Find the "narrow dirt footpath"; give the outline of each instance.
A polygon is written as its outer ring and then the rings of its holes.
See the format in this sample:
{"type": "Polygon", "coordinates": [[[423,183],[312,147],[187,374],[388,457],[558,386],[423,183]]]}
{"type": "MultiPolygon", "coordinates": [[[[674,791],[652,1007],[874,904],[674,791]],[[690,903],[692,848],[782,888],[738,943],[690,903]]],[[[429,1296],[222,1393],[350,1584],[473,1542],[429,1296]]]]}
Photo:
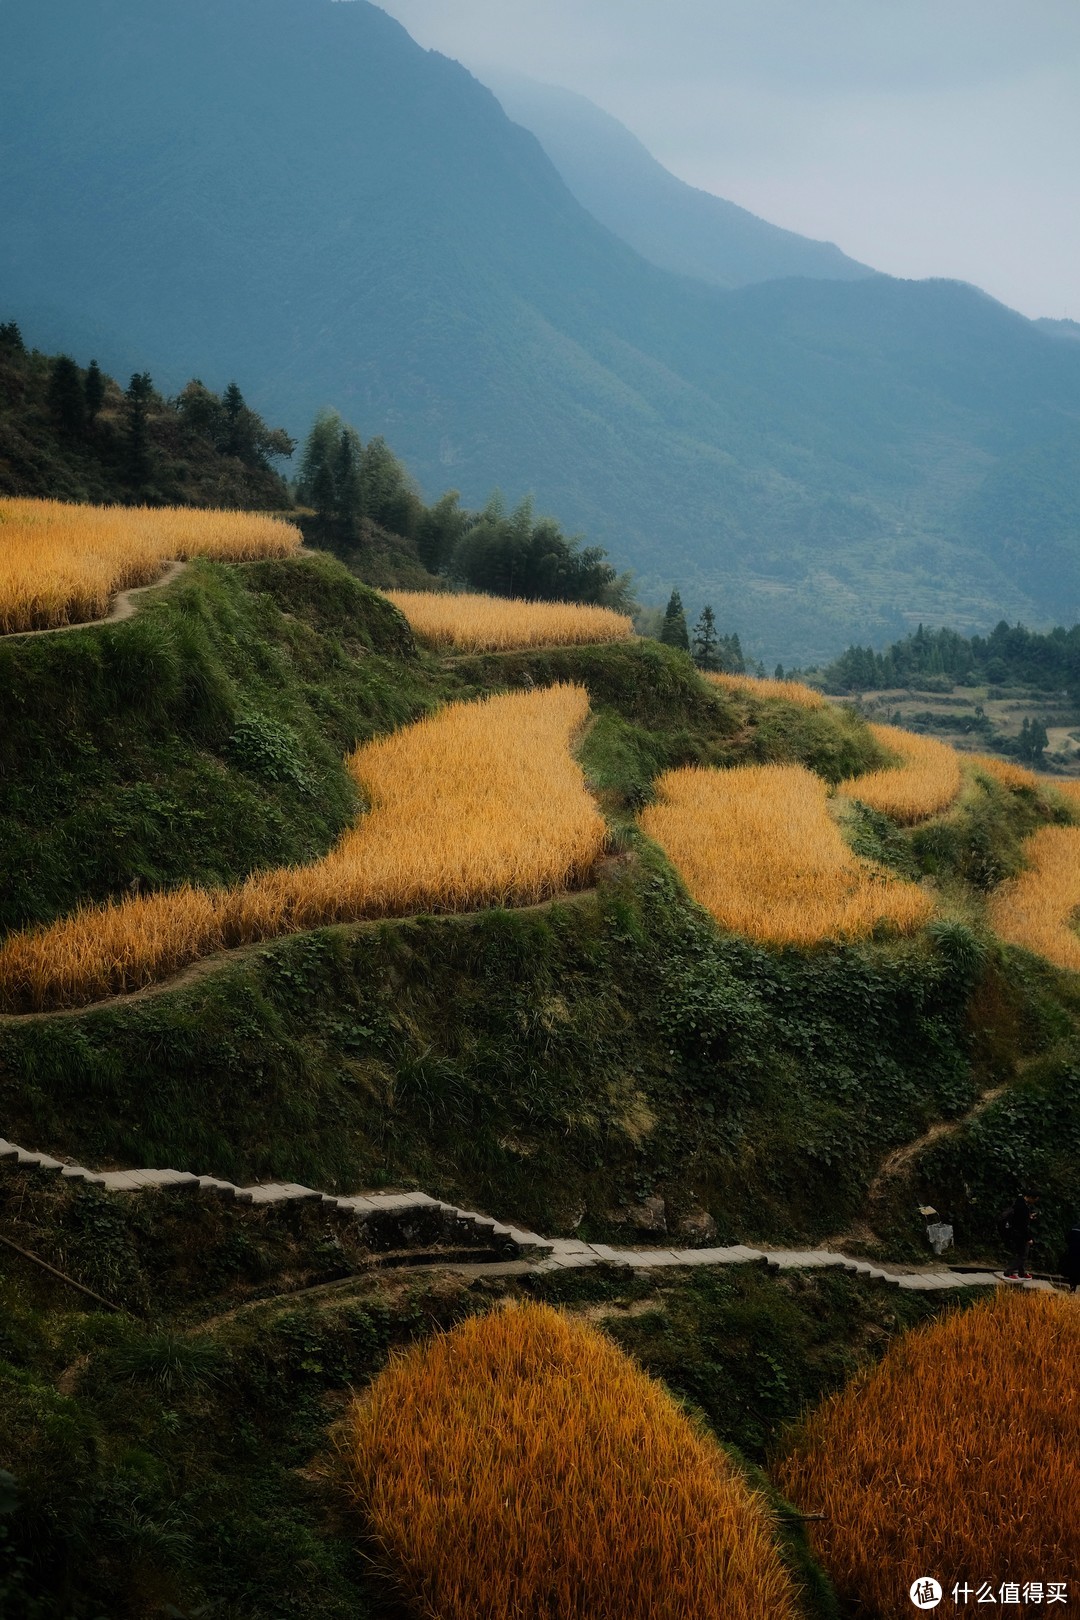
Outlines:
{"type": "Polygon", "coordinates": [[[113,600],[109,613],[102,618],[81,621],[35,630],[6,632],[0,639],[25,638],[60,634],[72,631],[121,622],[133,616],[140,604],[134,599],[146,592],[159,589],[173,582],[188,566],[188,561],[175,560],[167,564],[162,574],[155,580],[145,585],[131,588],[118,594],[113,600]]]}

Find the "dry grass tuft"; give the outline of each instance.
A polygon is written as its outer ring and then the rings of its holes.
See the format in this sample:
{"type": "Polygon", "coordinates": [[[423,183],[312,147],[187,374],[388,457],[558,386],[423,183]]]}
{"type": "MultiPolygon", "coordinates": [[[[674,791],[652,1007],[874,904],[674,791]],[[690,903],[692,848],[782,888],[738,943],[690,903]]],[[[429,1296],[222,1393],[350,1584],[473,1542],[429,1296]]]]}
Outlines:
{"type": "Polygon", "coordinates": [[[349,1412],[342,1436],[349,1487],[411,1611],[433,1620],[765,1620],[794,1620],[798,1613],[790,1579],[779,1560],[766,1504],[741,1482],[713,1438],[692,1426],[665,1391],[599,1332],[545,1305],[517,1305],[476,1317],[396,1358],[349,1412]]]}
{"type": "Polygon", "coordinates": [[[1041,779],[1032,771],[1027,768],[993,755],[961,753],[959,757],[963,765],[971,766],[977,771],[990,777],[1010,790],[1025,789],[1037,790],[1048,784],[1046,779],[1041,779]]]}
{"type": "Polygon", "coordinates": [[[419,592],[392,590],[385,593],[404,615],[415,633],[439,649],[466,652],[501,651],[563,645],[591,644],[627,640],[634,635],[631,619],[611,609],[592,605],[540,602],[498,598],[484,595],[419,592]]]}
{"type": "Polygon", "coordinates": [[[665,774],[657,784],[657,801],[641,814],[642,828],[664,848],[694,896],[725,927],[771,944],[807,946],[829,938],[864,938],[883,926],[908,934],[922,926],[932,913],[932,902],[917,886],[894,877],[854,856],[830,815],[826,785],[801,765],[765,764],[720,771],[691,766],[665,774]]]}
{"type": "Polygon", "coordinates": [[[1024,853],[1029,868],[994,892],[989,901],[989,922],[998,935],[1007,942],[1041,955],[1059,967],[1080,972],[1080,939],[1069,925],[1080,906],[1080,827],[1048,826],[1040,829],[1024,842],[1024,853]]]}
{"type": "MultiPolygon", "coordinates": [[[[1080,1303],[1060,1295],[1004,1293],[907,1334],[893,1344],[881,1365],[825,1403],[803,1426],[777,1473],[781,1488],[802,1510],[826,1516],[810,1529],[815,1546],[837,1587],[846,1610],[898,1620],[913,1613],[907,1587],[920,1574],[936,1575],[950,1605],[953,1583],[991,1581],[996,1596],[1003,1581],[1068,1581],[1080,1568],[1080,1382],[1080,1303]]],[[[1043,1613],[1025,1603],[1008,1612],[1043,1613]]]]}
{"type": "Polygon", "coordinates": [[[155,582],[169,561],[208,556],[231,562],[292,555],[303,540],[295,526],[264,514],[172,508],[161,509],[81,506],[35,499],[4,499],[0,501],[0,633],[45,629],[102,618],[117,592],[155,582]]]}
{"type": "Polygon", "coordinates": [[[778,699],[811,709],[824,708],[827,700],[822,693],[800,682],[722,673],[708,672],[705,678],[728,691],[766,699],[778,699]]]}
{"type": "Polygon", "coordinates": [[[870,730],[882,747],[900,757],[901,763],[845,780],[838,790],[904,825],[910,825],[937,813],[951,805],[959,794],[962,782],[959,756],[955,749],[933,738],[925,737],[888,725],[871,725],[870,730]]]}
{"type": "Polygon", "coordinates": [[[445,911],[534,902],[585,881],[602,851],[607,831],[570,748],[588,713],[588,695],[581,687],[563,686],[454,704],[413,725],[360,747],[347,763],[372,808],[325,858],[309,866],[258,873],[233,888],[208,891],[189,887],[84,909],[49,926],[11,936],[0,945],[0,1007],[20,1011],[78,1005],[145,986],[216,950],[333,923],[431,910],[445,911]]]}

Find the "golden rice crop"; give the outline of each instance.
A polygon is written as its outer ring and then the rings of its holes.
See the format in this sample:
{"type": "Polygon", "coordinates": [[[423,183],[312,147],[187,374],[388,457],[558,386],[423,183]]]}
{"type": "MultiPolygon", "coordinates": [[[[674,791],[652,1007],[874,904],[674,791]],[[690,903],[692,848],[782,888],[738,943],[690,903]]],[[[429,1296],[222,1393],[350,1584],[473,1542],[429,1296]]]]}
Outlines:
{"type": "Polygon", "coordinates": [[[585,604],[538,602],[479,595],[391,590],[385,593],[405,616],[415,633],[438,648],[464,652],[501,651],[563,645],[622,641],[633,636],[632,620],[606,607],[585,604]]]}
{"type": "Polygon", "coordinates": [[[584,881],[602,850],[607,829],[569,749],[588,712],[588,695],[582,687],[565,686],[459,703],[358,749],[346,763],[372,807],[326,857],[310,865],[255,874],[231,889],[204,890],[190,887],[85,908],[49,926],[11,936],[0,945],[0,1004],[14,1011],[76,1005],[146,985],[215,950],[331,923],[429,910],[473,909],[491,904],[528,904],[584,881]]]}
{"type": "Polygon", "coordinates": [[[1032,771],[1015,763],[993,755],[964,753],[960,755],[961,762],[990,777],[1009,789],[1038,789],[1047,784],[1032,771]]]}
{"type": "Polygon", "coordinates": [[[762,1620],[794,1620],[797,1610],[790,1579],[778,1558],[766,1503],[740,1480],[714,1439],[691,1424],[669,1395],[599,1332],[545,1305],[516,1305],[473,1318],[396,1358],[350,1410],[341,1437],[350,1492],[411,1610],[429,1620],[762,1620]]]}
{"type": "MultiPolygon", "coordinates": [[[[891,1620],[913,1614],[908,1588],[918,1575],[934,1575],[945,1589],[951,1613],[953,1585],[991,1583],[997,1603],[1001,1584],[1074,1580],[1080,1567],[1080,1392],[1080,1304],[1063,1296],[1000,1291],[996,1297],[907,1334],[892,1344],[882,1363],[812,1413],[777,1472],[781,1488],[803,1511],[825,1515],[811,1526],[811,1537],[847,1608],[891,1620]]],[[[1023,1602],[1007,1612],[1044,1613],[1023,1602]]]]}
{"type": "Polygon", "coordinates": [[[234,562],[289,555],[303,543],[295,526],[266,514],[176,508],[161,509],[83,506],[43,500],[0,499],[0,633],[49,628],[103,617],[117,592],[154,582],[168,562],[204,555],[234,562]]]}
{"type": "Polygon", "coordinates": [[[1080,972],[1080,939],[1069,925],[1080,906],[1080,827],[1047,826],[1040,829],[1025,841],[1023,848],[1028,868],[994,892],[989,901],[989,921],[1001,939],[1041,955],[1060,967],[1080,972]]]}
{"type": "Polygon", "coordinates": [[[920,889],[855,857],[829,813],[826,785],[800,765],[768,764],[717,770],[689,766],[663,775],[657,785],[657,801],[642,812],[641,825],[665,850],[693,895],[724,927],[773,944],[808,946],[828,938],[856,938],[868,936],[881,924],[905,933],[918,929],[932,913],[931,901],[920,889]]]}
{"type": "Polygon", "coordinates": [[[890,725],[870,725],[870,731],[886,751],[900,756],[901,763],[848,779],[840,785],[840,791],[905,825],[914,823],[947,808],[957,798],[961,785],[960,758],[955,749],[935,739],[918,735],[890,725]]]}
{"type": "Polygon", "coordinates": [[[1071,803],[1080,800],[1080,780],[1076,779],[1045,777],[1035,777],[1036,784],[1043,788],[1052,788],[1071,803]]]}
{"type": "Polygon", "coordinates": [[[823,708],[827,701],[822,693],[802,683],[792,680],[754,677],[745,675],[709,672],[706,678],[715,684],[729,691],[764,698],[778,699],[811,709],[823,708]]]}

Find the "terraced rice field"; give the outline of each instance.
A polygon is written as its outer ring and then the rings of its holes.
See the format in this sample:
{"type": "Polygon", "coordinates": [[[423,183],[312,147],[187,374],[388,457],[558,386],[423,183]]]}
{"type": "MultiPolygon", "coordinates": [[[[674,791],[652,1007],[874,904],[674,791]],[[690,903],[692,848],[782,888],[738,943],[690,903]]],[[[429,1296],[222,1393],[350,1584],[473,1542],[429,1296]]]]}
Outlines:
{"type": "Polygon", "coordinates": [[[231,889],[206,890],[190,886],[84,909],[50,926],[10,936],[0,946],[0,1007],[13,1012],[78,1005],[150,984],[217,950],[329,924],[373,917],[531,903],[585,882],[604,847],[607,829],[570,750],[588,714],[588,695],[581,687],[565,685],[449,706],[430,717],[363,746],[346,762],[371,808],[325,858],[308,866],[257,873],[231,889]]]}
{"type": "Polygon", "coordinates": [[[1027,768],[998,756],[981,754],[964,754],[960,756],[962,764],[971,766],[978,772],[988,775],[1002,785],[1012,790],[1025,789],[1037,790],[1051,783],[1051,779],[1041,778],[1027,768]]]}
{"type": "Polygon", "coordinates": [[[386,595],[405,616],[414,632],[437,649],[456,652],[504,651],[562,645],[606,643],[631,639],[634,633],[631,619],[605,607],[578,604],[537,602],[470,594],[387,591],[386,595]]]}
{"type": "Polygon", "coordinates": [[[885,750],[899,756],[899,763],[843,781],[839,791],[905,825],[913,824],[948,808],[958,796],[962,783],[960,758],[955,749],[932,738],[918,735],[890,725],[871,725],[870,731],[885,750]]]}
{"type": "Polygon", "coordinates": [[[799,765],[765,764],[720,771],[691,766],[665,774],[657,783],[657,800],[641,814],[642,827],[667,853],[693,895],[725,928],[774,945],[810,946],[828,939],[858,939],[883,928],[905,934],[919,929],[932,915],[932,902],[921,889],[861,860],[850,851],[829,812],[827,787],[816,775],[799,765]]]}
{"type": "Polygon", "coordinates": [[[878,1367],[854,1381],[811,1416],[775,1472],[782,1490],[804,1513],[825,1515],[810,1525],[811,1538],[847,1610],[899,1620],[913,1614],[908,1585],[920,1574],[936,1574],[952,1610],[952,1584],[992,1582],[996,1612],[1043,1614],[1049,1581],[1074,1583],[1080,1566],[1080,1382],[1080,1301],[1062,1295],[1005,1292],[896,1340],[878,1367]],[[1041,1583],[1040,1597],[1033,1603],[1022,1601],[1023,1588],[1033,1580],[1041,1583]],[[1000,1588],[1006,1582],[1016,1583],[1018,1600],[1002,1606],[1000,1588]]]}
{"type": "Polygon", "coordinates": [[[0,502],[0,633],[54,628],[104,617],[116,593],[155,582],[169,561],[205,556],[232,562],[291,555],[303,542],[294,525],[264,514],[175,508],[162,509],[82,506],[42,500],[3,498],[0,502]]]}
{"type": "Polygon", "coordinates": [[[797,681],[708,672],[706,679],[728,691],[768,699],[776,699],[792,703],[805,708],[816,709],[824,707],[827,701],[822,693],[797,681]]]}
{"type": "Polygon", "coordinates": [[[989,901],[989,921],[1000,938],[1010,944],[1035,952],[1060,967],[1080,972],[1080,938],[1070,925],[1080,908],[1080,827],[1044,826],[1024,842],[1024,853],[1028,868],[994,892],[989,901]]]}
{"type": "Polygon", "coordinates": [[[526,1305],[475,1317],[394,1359],[349,1413],[341,1435],[342,1463],[359,1520],[372,1535],[410,1611],[433,1620],[514,1620],[525,1616],[564,1620],[794,1620],[798,1612],[790,1579],[778,1558],[766,1504],[743,1484],[711,1435],[691,1424],[669,1395],[601,1333],[547,1306],[526,1305]]]}

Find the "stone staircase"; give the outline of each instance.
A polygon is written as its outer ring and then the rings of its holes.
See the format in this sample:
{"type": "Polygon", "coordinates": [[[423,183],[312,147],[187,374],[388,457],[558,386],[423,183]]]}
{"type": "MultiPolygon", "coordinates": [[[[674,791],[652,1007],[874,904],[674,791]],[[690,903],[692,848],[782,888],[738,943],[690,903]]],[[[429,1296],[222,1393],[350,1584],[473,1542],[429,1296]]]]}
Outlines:
{"type": "Polygon", "coordinates": [[[356,1219],[366,1245],[376,1252],[401,1248],[417,1248],[436,1243],[449,1243],[461,1248],[481,1248],[507,1260],[538,1260],[552,1253],[552,1246],[538,1235],[447,1204],[420,1192],[373,1192],[340,1198],[296,1183],[274,1182],[242,1187],[218,1178],[169,1169],[144,1169],[102,1172],[25,1150],[0,1137],[0,1167],[31,1169],[121,1194],[134,1194],[153,1189],[183,1189],[246,1206],[266,1207],[313,1202],[356,1219]]]}
{"type": "MultiPolygon", "coordinates": [[[[777,1271],[831,1268],[883,1281],[897,1288],[919,1291],[995,1286],[1005,1281],[1001,1272],[875,1264],[828,1249],[797,1250],[756,1248],[738,1244],[725,1247],[680,1249],[668,1248],[625,1249],[574,1239],[550,1239],[444,1203],[421,1192],[375,1192],[339,1197],[294,1183],[274,1182],[242,1187],[217,1178],[169,1169],[97,1172],[0,1140],[0,1169],[20,1167],[55,1175],[123,1195],[154,1189],[179,1188],[243,1205],[262,1207],[315,1202],[352,1217],[360,1224],[363,1240],[374,1252],[415,1249],[438,1243],[495,1254],[494,1267],[516,1262],[538,1273],[609,1265],[636,1270],[762,1263],[777,1271]]],[[[1040,1279],[1009,1286],[1052,1291],[1053,1285],[1040,1279]]]]}

